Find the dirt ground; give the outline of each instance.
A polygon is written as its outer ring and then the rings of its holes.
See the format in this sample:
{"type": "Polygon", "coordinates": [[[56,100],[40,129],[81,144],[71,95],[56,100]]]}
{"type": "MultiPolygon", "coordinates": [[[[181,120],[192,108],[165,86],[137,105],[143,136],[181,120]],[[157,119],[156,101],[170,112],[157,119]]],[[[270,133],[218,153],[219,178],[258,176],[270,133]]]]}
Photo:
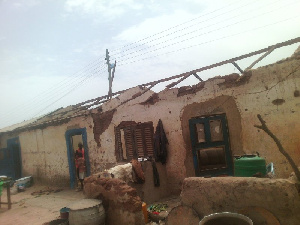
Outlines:
{"type": "MultiPolygon", "coordinates": [[[[7,225],[40,225],[46,222],[51,221],[60,217],[60,209],[67,206],[74,201],[79,200],[84,198],[82,191],[78,192],[67,188],[60,190],[59,188],[36,185],[28,188],[23,192],[20,192],[14,195],[11,195],[12,203],[12,207],[9,211],[7,205],[2,204],[0,210],[0,224],[7,225]],[[46,191],[43,193],[32,195],[33,192],[42,191],[46,191]]],[[[4,189],[1,198],[1,202],[7,202],[6,195],[6,189],[4,189]]]]}

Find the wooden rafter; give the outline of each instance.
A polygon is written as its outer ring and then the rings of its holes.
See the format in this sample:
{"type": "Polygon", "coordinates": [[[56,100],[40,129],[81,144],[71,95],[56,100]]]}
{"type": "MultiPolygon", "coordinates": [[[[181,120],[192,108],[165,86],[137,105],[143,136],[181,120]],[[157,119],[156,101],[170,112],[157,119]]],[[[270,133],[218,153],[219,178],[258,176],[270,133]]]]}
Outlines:
{"type": "Polygon", "coordinates": [[[270,49],[264,54],[256,60],[248,67],[244,70],[247,71],[249,70],[256,64],[268,55],[273,51],[275,50],[276,46],[275,44],[273,47],[273,48],[270,49]]]}
{"type": "MultiPolygon", "coordinates": [[[[226,64],[231,63],[236,67],[237,67],[241,73],[242,69],[236,64],[236,61],[244,59],[259,54],[266,53],[260,57],[248,67],[245,71],[251,69],[254,65],[265,57],[269,54],[274,50],[278,48],[290,45],[296,43],[300,42],[300,37],[293,39],[270,46],[253,52],[236,57],[203,67],[187,72],[177,75],[146,83],[138,86],[141,86],[146,88],[145,90],[129,99],[121,103],[119,106],[124,104],[145,93],[157,84],[160,83],[180,78],[179,80],[168,85],[165,87],[169,88],[173,87],[181,82],[187,78],[191,75],[193,75],[202,82],[203,80],[196,73],[226,64]]],[[[79,113],[90,108],[96,105],[100,105],[107,101],[109,95],[105,95],[100,97],[92,99],[73,105],[71,109],[65,111],[59,112],[55,112],[50,116],[61,116],[54,119],[36,124],[32,123],[26,126],[26,128],[39,126],[45,124],[62,121],[63,120],[85,115],[88,115],[85,113],[79,113]],[[64,117],[68,112],[73,112],[72,115],[64,117]]],[[[120,91],[110,94],[113,96],[121,94],[129,89],[124,90],[120,91]]],[[[24,128],[16,128],[19,129],[25,129],[24,128]]]]}

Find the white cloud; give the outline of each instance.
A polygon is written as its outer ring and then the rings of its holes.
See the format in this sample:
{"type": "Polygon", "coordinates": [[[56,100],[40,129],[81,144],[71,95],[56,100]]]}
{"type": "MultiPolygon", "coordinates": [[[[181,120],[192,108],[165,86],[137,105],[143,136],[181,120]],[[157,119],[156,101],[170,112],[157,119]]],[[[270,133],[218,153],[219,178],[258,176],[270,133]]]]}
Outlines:
{"type": "Polygon", "coordinates": [[[122,15],[129,9],[135,10],[139,10],[143,8],[142,4],[138,3],[133,0],[105,0],[101,1],[95,0],[67,0],[65,4],[65,9],[70,13],[77,12],[85,14],[96,15],[100,15],[98,16],[103,17],[107,20],[113,19],[122,15]]]}
{"type": "Polygon", "coordinates": [[[82,53],[83,51],[83,49],[81,48],[77,48],[73,50],[73,52],[78,53],[82,53]]]}
{"type": "Polygon", "coordinates": [[[12,1],[3,1],[6,2],[11,3],[14,8],[23,9],[27,10],[28,9],[37,5],[41,3],[40,2],[39,0],[16,0],[12,1]]]}
{"type": "Polygon", "coordinates": [[[118,41],[120,41],[118,40],[129,42],[133,42],[163,31],[170,28],[183,22],[182,18],[185,18],[185,22],[186,21],[195,17],[191,14],[187,12],[181,10],[177,10],[170,14],[166,15],[162,15],[155,17],[146,19],[140,23],[136,25],[125,30],[115,37],[113,38],[118,41]]]}

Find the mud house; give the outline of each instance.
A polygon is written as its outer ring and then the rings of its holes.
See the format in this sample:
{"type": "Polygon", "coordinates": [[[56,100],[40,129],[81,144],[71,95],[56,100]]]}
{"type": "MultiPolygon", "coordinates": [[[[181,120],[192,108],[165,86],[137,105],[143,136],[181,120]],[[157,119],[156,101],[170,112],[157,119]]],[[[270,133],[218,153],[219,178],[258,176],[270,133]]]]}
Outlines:
{"type": "MultiPolygon", "coordinates": [[[[299,139],[300,127],[300,55],[299,50],[290,57],[273,64],[254,69],[249,69],[240,74],[232,74],[225,76],[217,76],[205,81],[200,78],[199,83],[193,86],[173,87],[187,76],[196,75],[197,70],[178,76],[172,77],[180,79],[159,93],[155,93],[151,89],[154,85],[165,80],[139,86],[123,91],[114,93],[113,98],[108,100],[106,96],[94,99],[75,105],[59,109],[42,117],[0,130],[0,172],[16,178],[28,175],[33,175],[35,181],[51,184],[61,185],[74,187],[75,183],[74,151],[77,147],[77,142],[83,142],[88,174],[92,174],[109,168],[119,163],[129,162],[133,157],[146,157],[154,154],[153,137],[159,120],[161,120],[168,140],[167,149],[168,153],[165,164],[158,162],[157,166],[161,181],[161,186],[158,194],[153,194],[157,198],[171,194],[179,194],[185,177],[210,175],[215,176],[233,174],[233,155],[249,154],[258,152],[268,162],[274,162],[276,177],[281,178],[287,178],[292,170],[284,157],[279,152],[274,142],[264,133],[253,126],[258,123],[257,114],[261,114],[269,127],[277,136],[298,165],[300,165],[300,143],[299,139]]],[[[269,52],[282,44],[267,48],[262,52],[269,52]]],[[[152,169],[149,164],[145,172],[151,174],[152,169]]],[[[147,179],[145,185],[154,182],[147,179]]]]}

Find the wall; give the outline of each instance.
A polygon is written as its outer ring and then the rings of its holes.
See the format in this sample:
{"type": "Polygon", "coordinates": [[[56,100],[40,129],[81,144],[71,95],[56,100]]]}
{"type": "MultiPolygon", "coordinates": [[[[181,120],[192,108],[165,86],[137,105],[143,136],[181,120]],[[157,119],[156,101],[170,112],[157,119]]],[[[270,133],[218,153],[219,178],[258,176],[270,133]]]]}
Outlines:
{"type": "MultiPolygon", "coordinates": [[[[260,124],[256,114],[261,114],[269,127],[281,140],[283,145],[300,166],[300,145],[298,137],[300,126],[299,115],[300,99],[299,95],[300,85],[300,65],[299,54],[279,62],[247,72],[244,76],[238,78],[237,74],[221,77],[216,77],[194,87],[176,88],[165,90],[155,95],[155,101],[146,101],[145,97],[150,93],[118,107],[106,131],[100,135],[102,149],[111,150],[109,162],[113,160],[114,138],[114,127],[125,121],[145,122],[153,121],[154,127],[161,118],[169,141],[169,153],[166,167],[169,187],[171,193],[179,193],[184,177],[194,176],[194,172],[191,154],[188,125],[188,121],[191,117],[223,113],[227,115],[231,149],[233,154],[249,154],[258,152],[266,159],[267,163],[274,162],[277,177],[288,177],[292,171],[286,160],[279,152],[272,139],[253,125],[260,124]]],[[[115,107],[105,105],[107,110],[115,107]]]]}
{"type": "Polygon", "coordinates": [[[238,106],[240,110],[242,118],[242,125],[243,129],[242,136],[245,152],[260,152],[261,156],[266,158],[267,162],[274,162],[276,173],[279,177],[287,177],[291,172],[291,168],[284,157],[279,152],[277,147],[272,139],[263,132],[252,125],[259,124],[256,114],[261,114],[270,129],[281,141],[282,145],[293,158],[298,166],[300,163],[300,142],[297,134],[300,129],[299,122],[300,98],[295,93],[300,90],[300,72],[299,67],[300,65],[299,60],[288,61],[264,67],[254,71],[246,90],[244,95],[236,93],[238,100],[238,106]]]}
{"type": "MultiPolygon", "coordinates": [[[[169,194],[178,194],[181,190],[182,183],[185,177],[194,176],[188,125],[188,121],[191,117],[223,113],[227,115],[231,149],[233,154],[254,153],[258,151],[268,162],[274,162],[277,177],[287,177],[292,171],[286,160],[279,152],[272,139],[253,125],[260,124],[256,116],[259,112],[266,121],[268,126],[278,137],[286,149],[300,166],[300,143],[299,139],[300,125],[299,115],[300,105],[300,54],[292,57],[274,64],[249,71],[240,77],[236,74],[213,78],[192,87],[187,87],[168,89],[156,94],[150,91],[125,103],[124,102],[144,90],[139,87],[132,88],[98,108],[90,111],[91,116],[75,118],[59,125],[45,127],[12,135],[19,136],[21,145],[24,175],[35,175],[39,180],[52,183],[69,184],[69,174],[66,147],[65,132],[69,129],[86,127],[87,133],[91,173],[99,172],[116,165],[115,148],[115,139],[114,128],[124,121],[146,122],[153,121],[154,129],[161,118],[169,143],[167,164],[165,165],[169,194]]],[[[1,134],[1,147],[5,145],[7,134],[1,134]]]]}
{"type": "Polygon", "coordinates": [[[224,212],[234,212],[244,214],[253,220],[253,224],[269,224],[275,225],[279,224],[284,225],[298,225],[300,220],[299,209],[300,211],[300,198],[295,183],[285,179],[251,178],[224,177],[224,178],[219,177],[217,178],[187,178],[184,180],[183,189],[181,195],[181,200],[183,205],[193,208],[198,214],[200,218],[202,218],[213,213],[224,212]]]}
{"type": "Polygon", "coordinates": [[[156,165],[159,176],[160,185],[157,188],[154,184],[153,173],[153,168],[151,162],[145,161],[146,162],[141,162],[145,178],[145,183],[141,184],[135,183],[128,183],[131,187],[135,188],[142,201],[147,203],[148,204],[158,201],[170,195],[168,185],[167,175],[165,166],[160,163],[156,163],[156,165]]]}
{"type": "MultiPolygon", "coordinates": [[[[69,166],[68,162],[67,149],[65,135],[66,131],[70,129],[82,128],[86,128],[88,135],[88,142],[94,142],[92,127],[88,125],[92,123],[91,117],[87,118],[83,117],[84,118],[76,118],[66,123],[63,123],[58,126],[51,126],[40,128],[42,129],[29,130],[18,133],[12,133],[8,136],[13,137],[18,136],[20,140],[23,176],[33,175],[35,182],[41,182],[45,184],[64,186],[69,186],[70,184],[69,166]]],[[[1,135],[1,143],[5,143],[5,140],[8,138],[7,135],[1,135]]],[[[94,156],[93,151],[89,155],[94,156]]]]}

